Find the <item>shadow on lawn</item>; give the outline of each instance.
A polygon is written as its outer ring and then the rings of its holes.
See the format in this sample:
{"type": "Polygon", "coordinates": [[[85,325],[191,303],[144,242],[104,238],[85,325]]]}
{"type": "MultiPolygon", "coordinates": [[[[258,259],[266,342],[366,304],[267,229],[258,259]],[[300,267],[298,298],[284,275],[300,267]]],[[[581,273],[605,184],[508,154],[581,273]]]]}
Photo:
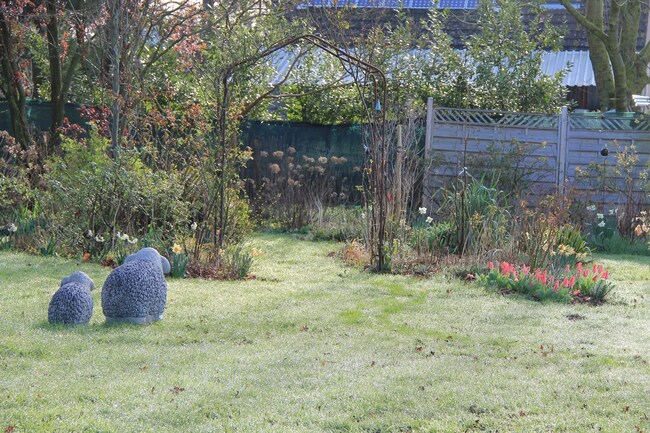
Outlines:
{"type": "Polygon", "coordinates": [[[118,329],[147,329],[156,325],[155,323],[143,325],[121,322],[107,322],[105,321],[97,323],[90,323],[87,325],[75,325],[55,324],[49,323],[48,320],[42,320],[35,324],[35,328],[42,330],[51,332],[70,331],[78,334],[89,333],[95,331],[100,331],[118,329]]]}

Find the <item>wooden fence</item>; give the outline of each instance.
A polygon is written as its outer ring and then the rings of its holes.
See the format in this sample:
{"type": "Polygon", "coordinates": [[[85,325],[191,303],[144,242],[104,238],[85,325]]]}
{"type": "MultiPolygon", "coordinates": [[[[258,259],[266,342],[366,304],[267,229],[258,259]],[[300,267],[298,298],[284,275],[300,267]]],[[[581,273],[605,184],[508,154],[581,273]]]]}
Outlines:
{"type": "Polygon", "coordinates": [[[641,205],[647,202],[646,174],[650,157],[650,118],[590,113],[570,113],[566,107],[557,115],[551,115],[433,107],[433,100],[429,99],[427,116],[425,144],[427,153],[436,162],[424,179],[423,192],[423,204],[428,207],[435,204],[432,198],[441,188],[460,181],[460,174],[468,173],[475,176],[489,176],[497,173],[507,176],[506,184],[524,186],[521,194],[531,202],[554,191],[564,191],[568,188],[583,192],[593,203],[602,203],[603,208],[610,208],[628,202],[631,196],[641,205]],[[628,162],[629,172],[619,170],[624,162],[628,162]],[[603,149],[607,149],[607,156],[602,156],[603,149]]]}

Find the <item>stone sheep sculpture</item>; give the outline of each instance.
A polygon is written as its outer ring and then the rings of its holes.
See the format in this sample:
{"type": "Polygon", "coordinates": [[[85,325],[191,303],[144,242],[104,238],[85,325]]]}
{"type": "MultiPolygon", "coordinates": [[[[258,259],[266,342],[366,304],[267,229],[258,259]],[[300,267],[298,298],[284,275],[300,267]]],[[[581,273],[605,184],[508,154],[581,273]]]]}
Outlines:
{"type": "Polygon", "coordinates": [[[170,262],[153,248],[147,247],[132,255],[128,256],[123,264],[112,271],[107,278],[103,286],[101,295],[103,312],[106,317],[107,322],[123,322],[144,325],[161,319],[166,306],[167,285],[164,274],[170,272],[170,262]]]}
{"type": "Polygon", "coordinates": [[[53,324],[58,323],[69,325],[88,325],[93,312],[93,300],[90,292],[96,287],[94,283],[84,272],[78,271],[62,279],[60,287],[51,299],[48,310],[48,321],[53,324]]]}

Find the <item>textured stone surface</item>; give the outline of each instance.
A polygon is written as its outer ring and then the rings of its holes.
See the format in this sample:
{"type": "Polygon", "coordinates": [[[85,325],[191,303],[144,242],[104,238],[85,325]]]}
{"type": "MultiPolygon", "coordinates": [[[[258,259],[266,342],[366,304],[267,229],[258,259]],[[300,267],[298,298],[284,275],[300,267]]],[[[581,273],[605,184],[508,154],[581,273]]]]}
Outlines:
{"type": "Polygon", "coordinates": [[[134,254],[127,256],[124,262],[125,264],[133,260],[137,260],[148,261],[158,265],[163,273],[163,274],[167,274],[171,272],[171,267],[169,261],[164,257],[160,255],[156,249],[150,247],[146,247],[134,254]]]}
{"type": "Polygon", "coordinates": [[[76,283],[87,286],[91,290],[95,289],[96,287],[93,281],[84,272],[78,271],[68,276],[63,278],[60,285],[63,286],[69,283],[76,283]]]}
{"type": "Polygon", "coordinates": [[[102,290],[102,308],[108,322],[124,322],[138,324],[147,324],[161,319],[166,306],[167,284],[163,274],[164,266],[163,258],[152,248],[146,248],[128,257],[123,265],[113,270],[104,283],[102,290]]]}
{"type": "Polygon", "coordinates": [[[51,323],[59,323],[69,325],[85,325],[89,323],[93,310],[93,302],[91,291],[95,286],[92,280],[84,273],[79,271],[63,279],[60,287],[51,299],[48,310],[48,321],[51,323]]]}

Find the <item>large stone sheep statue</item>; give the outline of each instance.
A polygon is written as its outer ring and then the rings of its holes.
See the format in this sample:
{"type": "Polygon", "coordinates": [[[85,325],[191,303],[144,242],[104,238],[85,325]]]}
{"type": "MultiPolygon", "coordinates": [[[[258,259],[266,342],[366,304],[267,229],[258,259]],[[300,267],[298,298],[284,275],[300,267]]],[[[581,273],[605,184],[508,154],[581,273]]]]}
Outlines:
{"type": "Polygon", "coordinates": [[[94,283],[84,272],[78,271],[62,279],[60,287],[51,299],[48,310],[48,321],[53,324],[57,323],[69,325],[88,325],[93,312],[93,301],[91,292],[95,287],[94,283]]]}
{"type": "Polygon", "coordinates": [[[107,278],[103,286],[101,295],[103,312],[106,317],[107,322],[124,322],[144,325],[161,319],[166,306],[167,285],[164,274],[170,272],[170,262],[153,248],[146,247],[134,254],[127,257],[122,265],[112,271],[107,278]]]}

